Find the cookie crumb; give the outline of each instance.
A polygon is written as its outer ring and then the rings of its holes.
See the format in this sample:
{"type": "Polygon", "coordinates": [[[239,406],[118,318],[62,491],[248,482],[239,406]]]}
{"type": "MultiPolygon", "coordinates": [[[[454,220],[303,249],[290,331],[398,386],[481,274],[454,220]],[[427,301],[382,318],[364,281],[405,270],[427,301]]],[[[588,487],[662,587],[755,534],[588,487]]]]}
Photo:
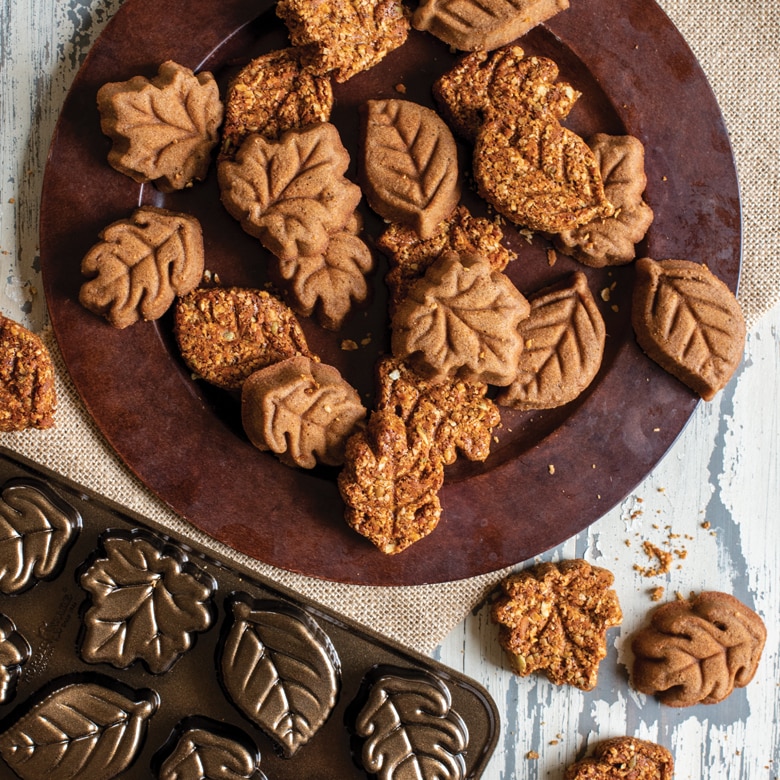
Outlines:
{"type": "Polygon", "coordinates": [[[663,596],[664,592],[664,586],[657,586],[650,591],[650,597],[652,601],[657,602],[661,600],[663,596]]]}
{"type": "Polygon", "coordinates": [[[354,351],[358,349],[358,344],[354,340],[350,339],[344,339],[341,343],[341,349],[344,351],[354,351]]]}
{"type": "Polygon", "coordinates": [[[539,754],[536,750],[531,750],[526,753],[526,758],[529,760],[538,760],[539,758],[539,754]]]}

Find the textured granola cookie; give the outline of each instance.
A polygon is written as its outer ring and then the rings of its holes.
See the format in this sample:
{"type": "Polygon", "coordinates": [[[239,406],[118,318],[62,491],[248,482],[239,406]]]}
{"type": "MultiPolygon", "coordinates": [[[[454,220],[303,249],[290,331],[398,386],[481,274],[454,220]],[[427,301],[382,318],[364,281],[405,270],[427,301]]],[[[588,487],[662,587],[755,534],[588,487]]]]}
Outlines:
{"type": "Polygon", "coordinates": [[[56,393],[54,381],[54,371],[50,353],[40,337],[18,323],[0,313],[0,431],[5,432],[19,431],[32,428],[44,429],[53,427],[56,404],[56,393]]]}
{"type": "Polygon", "coordinates": [[[649,357],[684,383],[705,400],[711,400],[729,381],[742,360],[746,335],[745,320],[735,294],[704,265],[686,260],[671,259],[658,261],[642,257],[636,264],[636,275],[632,299],[632,322],[638,343],[649,357]]]}
{"type": "Polygon", "coordinates": [[[529,297],[531,309],[529,316],[519,326],[524,348],[517,365],[517,373],[511,384],[498,395],[497,402],[501,405],[521,410],[554,408],[575,400],[592,381],[601,366],[606,338],[606,328],[601,314],[590,290],[586,276],[577,271],[572,276],[529,297]]]}
{"type": "Polygon", "coordinates": [[[293,312],[283,303],[267,292],[253,289],[213,287],[197,289],[177,300],[174,317],[174,335],[185,363],[196,375],[217,386],[227,389],[239,389],[248,376],[260,369],[295,356],[312,357],[303,332],[293,312]]]}
{"type": "Polygon", "coordinates": [[[558,81],[559,70],[555,62],[545,57],[526,56],[521,46],[509,45],[493,52],[479,51],[464,56],[434,83],[433,92],[440,113],[457,134],[470,141],[475,141],[483,123],[493,116],[524,114],[547,117],[561,120],[567,116],[581,94],[567,83],[558,81]]]}
{"type": "Polygon", "coordinates": [[[241,398],[242,425],[249,439],[260,450],[274,452],[286,465],[312,468],[319,463],[335,466],[343,464],[346,441],[356,430],[367,413],[358,394],[335,368],[303,356],[298,356],[276,363],[253,373],[243,384],[241,398]]]}
{"type": "Polygon", "coordinates": [[[459,378],[501,386],[509,384],[516,374],[517,361],[524,346],[517,326],[529,313],[531,306],[506,275],[492,270],[488,262],[477,254],[445,252],[427,271],[424,277],[416,282],[393,316],[391,326],[391,346],[394,357],[404,360],[425,379],[436,381],[459,378]]]}
{"type": "Polygon", "coordinates": [[[142,320],[156,320],[165,313],[178,295],[187,294],[201,282],[204,269],[204,249],[201,227],[198,220],[190,215],[147,206],[136,209],[129,218],[112,223],[99,234],[101,241],[91,248],[82,260],[81,272],[91,278],[82,285],[79,295],[79,302],[92,312],[105,317],[112,326],[122,329],[142,320]]]}
{"type": "Polygon", "coordinates": [[[303,49],[290,47],[265,54],[251,61],[230,81],[225,100],[225,120],[222,132],[221,156],[232,157],[248,134],[257,133],[270,140],[276,140],[286,131],[329,120],[333,105],[333,93],[330,79],[304,64],[305,53],[303,49]]]}
{"type": "Polygon", "coordinates": [[[672,754],[664,747],[655,743],[631,737],[616,737],[598,743],[593,750],[593,754],[567,767],[563,780],[672,780],[674,773],[674,762],[672,754]]]}
{"type": "Polygon", "coordinates": [[[409,420],[404,420],[392,410],[376,411],[370,415],[366,430],[353,435],[347,442],[344,467],[338,477],[338,486],[345,505],[345,520],[352,529],[364,536],[384,553],[390,555],[399,553],[432,532],[440,520],[441,506],[438,494],[444,479],[444,466],[433,438],[433,432],[440,422],[441,413],[431,403],[423,402],[409,420]]]}
{"type": "Polygon", "coordinates": [[[636,244],[643,239],[653,220],[653,211],[643,198],[647,180],[644,163],[644,146],[640,140],[632,136],[612,136],[604,134],[596,134],[587,141],[593,153],[601,172],[605,195],[615,210],[610,217],[596,219],[573,229],[560,232],[553,237],[556,248],[563,253],[571,256],[587,266],[600,267],[627,264],[636,258],[636,244]]]}
{"type": "Polygon", "coordinates": [[[409,22],[403,4],[396,0],[289,0],[279,0],[275,11],[288,28],[293,46],[306,46],[311,55],[311,65],[322,73],[332,73],[337,82],[343,82],[377,64],[390,52],[402,45],[408,36],[409,22]]]}
{"type": "Polygon", "coordinates": [[[489,51],[505,45],[520,37],[537,25],[570,6],[568,0],[492,0],[465,0],[424,0],[413,13],[412,24],[417,30],[425,30],[457,49],[464,51],[489,51]]]}
{"type": "Polygon", "coordinates": [[[465,206],[459,205],[451,216],[440,223],[429,238],[423,240],[414,229],[397,223],[391,224],[377,240],[377,247],[389,258],[390,270],[384,279],[390,290],[389,310],[392,315],[400,302],[406,297],[410,286],[425,274],[426,270],[447,250],[458,252],[476,252],[486,259],[493,270],[504,271],[509,262],[517,256],[502,244],[503,232],[495,222],[481,217],[474,217],[465,206]]]}
{"type": "Polygon", "coordinates": [[[196,75],[190,69],[168,60],[159,66],[158,75],[150,80],[139,75],[127,81],[106,83],[98,90],[97,101],[102,131],[114,142],[107,158],[112,167],[141,183],[152,182],[164,192],[180,190],[205,177],[210,163],[210,153],[219,141],[218,130],[224,116],[217,83],[210,72],[202,72],[196,75]]]}
{"type": "Polygon", "coordinates": [[[491,617],[499,626],[499,642],[506,652],[514,671],[522,676],[542,670],[553,683],[573,685],[583,690],[592,690],[597,683],[598,667],[606,652],[606,629],[621,624],[622,614],[616,593],[611,588],[614,578],[611,572],[578,559],[556,563],[543,563],[510,575],[502,581],[500,594],[492,605],[491,617]]]}
{"type": "Polygon", "coordinates": [[[639,692],[657,696],[662,703],[676,707],[716,703],[730,695],[735,687],[745,687],[754,677],[766,640],[767,632],[761,617],[730,594],[717,592],[703,592],[691,598],[668,603],[657,608],[652,613],[649,625],[639,630],[633,638],[631,647],[635,657],[632,673],[632,684],[639,692]]]}
{"type": "Polygon", "coordinates": [[[446,466],[454,463],[459,453],[473,461],[484,461],[490,453],[493,429],[501,422],[498,408],[486,395],[488,387],[485,383],[473,382],[457,379],[432,382],[423,379],[403,362],[391,357],[383,357],[377,366],[377,410],[392,410],[406,422],[414,417],[420,404],[430,402],[441,414],[441,418],[433,433],[434,442],[446,466]]]}

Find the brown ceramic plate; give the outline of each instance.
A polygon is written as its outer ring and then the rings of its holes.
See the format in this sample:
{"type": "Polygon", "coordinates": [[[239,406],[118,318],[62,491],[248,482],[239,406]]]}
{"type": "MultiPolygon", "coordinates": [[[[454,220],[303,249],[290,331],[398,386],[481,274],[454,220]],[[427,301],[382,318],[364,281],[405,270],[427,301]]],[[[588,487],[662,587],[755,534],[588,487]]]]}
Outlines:
{"type": "MultiPolygon", "coordinates": [[[[103,82],[153,75],[164,59],[211,70],[223,86],[236,68],[258,54],[286,45],[285,33],[270,4],[253,0],[127,0],[96,42],[72,86],[59,121],[46,170],[41,217],[41,262],[53,327],[75,385],[101,430],[132,471],[173,509],[208,534],[268,564],[314,576],[352,583],[399,585],[455,580],[516,564],[578,533],[620,501],[656,464],[685,425],[698,400],[688,389],[649,361],[636,346],[628,317],[633,268],[586,270],[594,294],[611,287],[610,301],[601,303],[609,339],[602,370],[584,396],[562,409],[540,413],[506,412],[490,458],[480,465],[462,460],[449,469],[442,497],[444,516],[435,532],[398,556],[386,557],[346,527],[333,470],[293,470],[253,448],[241,431],[237,399],[192,380],[177,354],[169,317],[117,331],[79,306],[80,262],[102,228],[143,202],[193,213],[203,222],[208,266],[225,285],[262,285],[266,279],[262,247],[235,223],[220,205],[215,177],[172,197],[138,185],[107,166],[108,140],[101,134],[94,96],[103,82]]],[[[738,280],[741,248],[740,200],[733,159],[722,117],[703,73],[676,28],[652,0],[582,0],[523,38],[525,51],[550,56],[560,65],[561,76],[584,93],[566,122],[578,134],[631,132],[645,143],[648,180],[646,197],[657,217],[639,251],[657,259],[677,256],[705,263],[734,289],[738,280]]],[[[448,47],[427,34],[413,33],[407,43],[374,69],[336,87],[337,104],[332,118],[355,160],[359,105],[368,97],[397,97],[396,84],[406,85],[405,98],[430,104],[430,84],[455,60],[448,47]]],[[[370,396],[375,359],[388,344],[382,258],[371,302],[337,334],[325,333],[312,322],[304,323],[311,347],[370,396]],[[368,343],[355,351],[341,350],[342,339],[368,343]]],[[[505,241],[520,254],[507,273],[526,294],[580,267],[561,256],[551,268],[545,242],[536,237],[531,245],[509,227],[505,241]]],[[[366,233],[375,237],[383,225],[366,210],[366,233]]],[[[475,212],[483,208],[476,198],[464,197],[475,212]]]]}

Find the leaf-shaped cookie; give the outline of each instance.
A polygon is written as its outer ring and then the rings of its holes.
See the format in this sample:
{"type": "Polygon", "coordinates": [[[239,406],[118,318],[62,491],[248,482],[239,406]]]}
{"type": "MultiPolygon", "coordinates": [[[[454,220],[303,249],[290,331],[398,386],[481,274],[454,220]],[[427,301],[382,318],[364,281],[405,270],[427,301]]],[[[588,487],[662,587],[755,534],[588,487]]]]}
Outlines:
{"type": "Polygon", "coordinates": [[[600,168],[606,197],[616,210],[612,216],[594,220],[571,230],[564,231],[554,236],[555,246],[564,253],[572,256],[584,264],[593,267],[627,264],[636,257],[635,246],[645,235],[653,219],[653,211],[642,198],[647,179],[644,168],[644,147],[638,139],[631,136],[611,136],[604,134],[596,134],[587,141],[600,168]]]}
{"type": "Polygon", "coordinates": [[[153,182],[164,192],[180,190],[205,177],[210,161],[210,152],[219,139],[218,129],[224,116],[217,83],[211,73],[202,72],[195,76],[192,70],[168,60],[160,65],[157,76],[150,80],[138,75],[128,81],[104,84],[97,92],[97,101],[101,119],[101,129],[114,142],[107,159],[114,168],[140,182],[153,182]]]}
{"type": "Polygon", "coordinates": [[[461,717],[451,707],[451,693],[441,679],[431,674],[392,667],[380,667],[374,674],[365,703],[356,717],[355,733],[365,739],[361,756],[364,769],[381,780],[403,780],[407,778],[436,778],[440,780],[463,780],[466,770],[463,754],[468,746],[468,731],[461,717]]]}
{"type": "Polygon", "coordinates": [[[330,465],[340,465],[343,461],[346,440],[358,427],[366,412],[357,391],[348,384],[334,367],[300,356],[282,361],[254,373],[244,382],[241,401],[242,421],[245,432],[254,445],[262,450],[271,450],[287,465],[313,468],[318,462],[330,465]]]}
{"type": "Polygon", "coordinates": [[[639,692],[657,696],[664,704],[677,707],[720,702],[731,693],[735,687],[745,687],[755,674],[766,639],[766,629],[761,617],[730,594],[717,592],[703,592],[689,599],[674,601],[659,607],[652,613],[649,626],[642,629],[634,636],[631,647],[635,657],[631,682],[639,692]]]}
{"type": "Polygon", "coordinates": [[[521,410],[553,408],[567,403],[575,398],[591,383],[602,362],[606,333],[604,322],[584,274],[577,272],[564,282],[545,289],[529,298],[531,309],[529,317],[520,323],[520,332],[525,346],[517,364],[517,374],[514,380],[496,399],[499,404],[521,410]]]}
{"type": "Polygon", "coordinates": [[[416,9],[411,22],[417,30],[425,30],[457,49],[468,51],[489,51],[509,43],[525,34],[531,28],[570,6],[568,0],[425,0],[416,9]]]}
{"type": "Polygon", "coordinates": [[[358,235],[360,224],[357,219],[332,235],[325,252],[321,255],[303,256],[287,261],[278,261],[278,274],[281,278],[280,284],[286,291],[292,308],[300,315],[309,316],[314,312],[321,326],[330,330],[338,330],[355,303],[365,301],[369,293],[366,276],[374,267],[373,257],[367,245],[358,235]]]}
{"type": "Polygon", "coordinates": [[[80,584],[91,596],[91,604],[84,616],[84,634],[81,647],[81,657],[89,663],[107,662],[118,668],[124,668],[141,659],[153,674],[166,672],[192,645],[195,632],[203,632],[211,625],[212,616],[210,600],[215,584],[195,568],[186,564],[177,551],[139,535],[126,537],[115,534],[103,539],[103,555],[97,558],[81,576],[80,584]]]}
{"type": "Polygon", "coordinates": [[[424,398],[406,421],[390,409],[371,413],[366,430],[353,435],[347,442],[344,468],[338,476],[338,487],[346,505],[345,520],[351,528],[367,538],[384,553],[390,555],[399,553],[432,532],[438,524],[441,514],[441,506],[438,495],[444,480],[443,462],[434,441],[434,433],[441,421],[441,412],[429,401],[424,398]]]}
{"type": "Polygon", "coordinates": [[[744,317],[736,297],[705,265],[685,260],[670,259],[657,262],[649,258],[642,258],[636,262],[636,277],[632,300],[632,322],[638,343],[648,356],[687,385],[705,400],[711,400],[728,382],[740,363],[743,354],[746,332],[744,317]]]}
{"type": "Polygon", "coordinates": [[[221,679],[230,698],[242,713],[275,740],[286,757],[291,757],[314,736],[327,719],[335,705],[340,687],[340,664],[336,652],[327,636],[311,617],[302,611],[280,602],[262,601],[252,603],[238,598],[232,608],[234,620],[221,652],[221,679]]]}
{"type": "Polygon", "coordinates": [[[131,765],[143,745],[148,720],[158,708],[157,696],[149,692],[149,698],[137,697],[137,701],[126,697],[111,688],[94,683],[78,683],[60,687],[27,710],[0,735],[0,754],[21,780],[36,780],[56,776],[57,780],[108,780],[117,777],[131,765]]]}
{"type": "Polygon", "coordinates": [[[455,377],[502,386],[509,384],[516,374],[517,362],[523,346],[518,327],[531,310],[528,302],[506,275],[492,270],[489,264],[477,254],[445,252],[427,271],[424,277],[412,286],[407,297],[399,306],[393,318],[391,343],[394,356],[405,360],[426,379],[455,377]]]}
{"type": "Polygon", "coordinates": [[[12,699],[15,693],[16,683],[22,667],[31,656],[31,647],[25,638],[17,632],[16,627],[12,620],[0,613],[0,704],[6,703],[12,699]]]}
{"type": "Polygon", "coordinates": [[[251,752],[242,744],[226,736],[222,736],[204,728],[191,728],[181,734],[174,749],[161,765],[157,780],[265,780],[265,776],[257,770],[259,759],[257,751],[251,752]]]}
{"type": "Polygon", "coordinates": [[[363,147],[361,159],[364,191],[370,207],[386,220],[412,226],[422,238],[430,237],[440,222],[453,212],[460,197],[457,151],[454,139],[448,127],[434,111],[418,104],[401,100],[371,100],[365,105],[363,147]]]}
{"type": "Polygon", "coordinates": [[[31,481],[13,481],[4,486],[0,503],[0,592],[8,595],[17,594],[32,586],[38,581],[52,578],[58,574],[69,548],[74,541],[81,525],[81,518],[77,511],[49,490],[44,484],[31,481]]]}
{"type": "Polygon", "coordinates": [[[95,313],[104,316],[112,326],[122,329],[138,321],[158,319],[170,307],[177,295],[185,294],[195,288],[202,278],[204,267],[204,252],[201,228],[197,219],[189,215],[151,207],[141,207],[129,217],[111,224],[100,233],[101,241],[90,249],[81,262],[82,273],[93,278],[83,284],[79,296],[80,303],[95,313]]]}
{"type": "Polygon", "coordinates": [[[267,249],[282,260],[292,260],[302,255],[318,255],[326,251],[332,233],[342,228],[353,215],[361,197],[360,188],[344,177],[349,161],[349,156],[340,139],[337,129],[331,123],[319,123],[303,130],[289,130],[277,141],[270,141],[256,134],[250,136],[242,143],[234,161],[224,160],[217,166],[222,201],[229,213],[240,222],[245,231],[259,239],[267,249]]]}

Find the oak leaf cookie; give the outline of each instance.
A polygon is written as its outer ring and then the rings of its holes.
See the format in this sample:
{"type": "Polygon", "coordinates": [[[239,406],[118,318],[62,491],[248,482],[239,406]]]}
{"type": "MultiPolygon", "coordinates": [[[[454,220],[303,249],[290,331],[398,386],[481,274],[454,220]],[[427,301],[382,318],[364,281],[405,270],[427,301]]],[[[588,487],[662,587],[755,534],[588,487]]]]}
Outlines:
{"type": "Polygon", "coordinates": [[[199,377],[219,387],[230,390],[239,389],[247,377],[256,371],[267,366],[298,355],[312,357],[305,336],[294,314],[289,307],[268,292],[245,288],[198,288],[178,299],[174,311],[174,335],[181,354],[188,367],[199,377]]]}
{"type": "Polygon", "coordinates": [[[379,63],[388,53],[401,46],[408,36],[409,21],[403,4],[397,0],[330,0],[326,2],[311,2],[307,0],[278,0],[275,13],[286,23],[293,45],[307,49],[311,66],[321,73],[332,73],[336,82],[343,82],[379,63]]]}
{"type": "Polygon", "coordinates": [[[343,463],[346,440],[358,429],[366,413],[357,391],[348,384],[334,367],[300,356],[271,365],[252,374],[242,385],[241,404],[242,424],[249,439],[260,450],[273,452],[287,465],[312,468],[319,463],[336,466],[343,463]]]}
{"type": "Polygon", "coordinates": [[[410,226],[423,238],[429,238],[441,222],[453,213],[460,197],[459,169],[456,144],[448,127],[433,110],[409,101],[391,100],[369,100],[364,107],[361,164],[361,179],[366,198],[371,208],[386,220],[410,226]]]}
{"type": "Polygon", "coordinates": [[[110,324],[121,330],[140,320],[154,320],[165,314],[177,295],[183,295],[195,288],[201,280],[204,269],[204,251],[200,222],[190,215],[151,207],[142,207],[133,212],[130,218],[119,220],[106,227],[99,235],[101,241],[91,248],[81,262],[82,274],[92,277],[82,285],[79,295],[80,303],[91,311],[106,318],[110,324]]]}
{"type": "Polygon", "coordinates": [[[361,189],[343,176],[350,161],[334,124],[321,123],[301,130],[289,130],[277,141],[270,141],[257,134],[252,134],[244,140],[233,161],[225,159],[218,164],[218,176],[222,201],[229,213],[240,222],[245,231],[259,239],[266,248],[282,261],[294,260],[301,256],[320,255],[326,251],[333,232],[342,229],[353,216],[361,197],[361,189]]]}
{"type": "Polygon", "coordinates": [[[499,625],[499,642],[506,652],[514,671],[523,677],[540,670],[556,685],[569,684],[584,690],[592,690],[597,682],[598,666],[607,653],[606,630],[622,622],[622,614],[616,593],[611,588],[614,578],[611,572],[579,559],[556,563],[543,563],[510,575],[501,582],[499,595],[492,605],[491,619],[499,625]]]}
{"type": "Polygon", "coordinates": [[[674,773],[674,759],[669,750],[658,744],[632,737],[616,737],[598,743],[593,750],[593,754],[567,767],[563,780],[672,780],[674,773]]]}
{"type": "Polygon", "coordinates": [[[222,134],[221,156],[232,156],[249,134],[257,133],[270,140],[276,140],[286,131],[329,120],[333,106],[333,93],[330,79],[304,64],[304,51],[294,46],[270,52],[254,59],[240,70],[229,84],[225,100],[225,118],[222,134]]]}
{"type": "Polygon", "coordinates": [[[0,313],[0,431],[5,432],[19,431],[32,428],[44,429],[53,427],[56,408],[56,395],[53,363],[48,349],[39,336],[20,324],[0,313]]]}
{"type": "Polygon", "coordinates": [[[761,617],[730,594],[717,592],[703,592],[689,599],[674,601],[656,608],[651,614],[650,624],[636,633],[631,645],[635,657],[632,674],[632,684],[639,692],[657,696],[662,703],[676,707],[716,703],[730,695],[735,687],[745,687],[754,677],[766,639],[766,629],[761,617]]]}
{"type": "Polygon", "coordinates": [[[685,260],[672,259],[657,261],[642,257],[636,264],[636,275],[632,299],[632,322],[638,343],[649,357],[688,386],[704,400],[711,400],[729,381],[742,360],[746,335],[745,320],[735,294],[704,265],[685,260]]]}
{"type": "Polygon", "coordinates": [[[499,394],[496,401],[501,405],[521,410],[554,408],[573,401],[592,381],[601,366],[606,338],[606,328],[601,314],[590,290],[586,276],[577,271],[572,276],[529,297],[531,310],[529,316],[521,322],[519,327],[524,346],[517,365],[517,374],[510,385],[499,394]]]}
{"type": "Polygon", "coordinates": [[[210,162],[211,151],[219,141],[218,130],[224,116],[217,83],[210,72],[202,72],[196,75],[191,70],[169,60],[160,65],[157,76],[150,80],[140,75],[127,81],[106,83],[98,90],[97,101],[102,131],[114,142],[107,159],[114,168],[139,182],[152,182],[164,192],[179,190],[205,178],[210,162]]]}
{"type": "Polygon", "coordinates": [[[528,302],[506,275],[492,270],[487,262],[477,254],[446,252],[431,266],[423,278],[414,284],[392,318],[391,329],[391,343],[393,355],[408,362],[423,378],[438,381],[448,378],[459,378],[501,386],[509,384],[516,374],[518,359],[524,347],[517,326],[531,311],[528,302]]]}
{"type": "Polygon", "coordinates": [[[612,136],[604,134],[598,134],[588,139],[588,143],[600,168],[605,195],[616,211],[609,217],[600,218],[570,230],[562,231],[553,237],[556,248],[563,253],[571,256],[587,266],[600,267],[630,263],[636,256],[636,244],[643,239],[653,220],[653,211],[643,199],[643,194],[647,181],[644,164],[644,147],[639,139],[629,136],[612,136]]]}
{"type": "Polygon", "coordinates": [[[440,413],[431,403],[422,403],[410,420],[405,421],[391,410],[375,411],[370,415],[366,430],[356,433],[347,442],[344,466],[338,477],[338,487],[345,504],[345,520],[350,527],[373,543],[381,552],[390,555],[399,553],[429,534],[436,528],[441,516],[439,494],[444,478],[444,466],[433,440],[433,431],[439,423],[440,413]]]}

